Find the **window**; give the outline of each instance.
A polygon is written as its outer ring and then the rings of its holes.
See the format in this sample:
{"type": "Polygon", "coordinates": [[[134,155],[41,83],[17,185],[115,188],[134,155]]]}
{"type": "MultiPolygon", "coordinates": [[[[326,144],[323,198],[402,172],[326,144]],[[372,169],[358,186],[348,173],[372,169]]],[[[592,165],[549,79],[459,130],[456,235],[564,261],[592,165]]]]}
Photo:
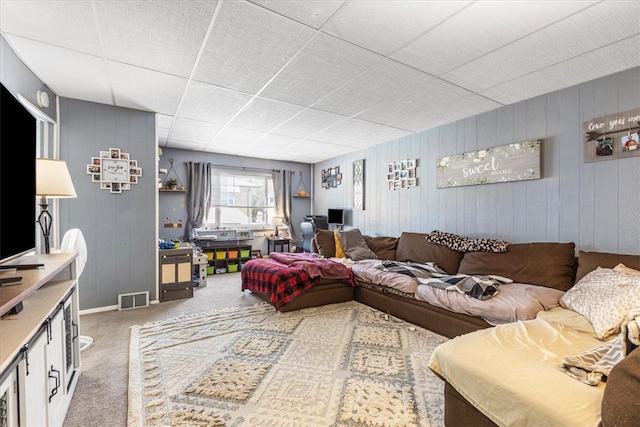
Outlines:
{"type": "Polygon", "coordinates": [[[215,226],[258,226],[271,224],[271,220],[275,215],[275,197],[273,183],[270,173],[234,171],[214,169],[212,173],[211,207],[207,216],[207,224],[215,226]]]}

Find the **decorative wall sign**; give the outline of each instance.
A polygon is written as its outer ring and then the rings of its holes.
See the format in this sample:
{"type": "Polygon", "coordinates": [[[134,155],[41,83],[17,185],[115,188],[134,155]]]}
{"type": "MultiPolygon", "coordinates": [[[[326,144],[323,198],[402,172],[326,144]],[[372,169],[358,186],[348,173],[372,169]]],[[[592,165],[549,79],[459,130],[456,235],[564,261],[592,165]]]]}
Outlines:
{"type": "Polygon", "coordinates": [[[110,148],[109,151],[100,151],[100,157],[91,157],[91,165],[87,165],[87,173],[91,175],[93,182],[99,183],[101,189],[109,190],[112,193],[120,193],[124,190],[131,190],[131,184],[137,184],[139,179],[142,175],[142,168],[137,166],[137,161],[130,159],[129,153],[125,153],[116,148],[110,148]]]}
{"type": "Polygon", "coordinates": [[[341,185],[342,176],[339,166],[335,167],[324,170],[321,171],[322,184],[322,188],[328,189],[331,188],[335,188],[339,185],[341,185]]]}
{"type": "Polygon", "coordinates": [[[443,188],[536,179],[540,179],[540,140],[528,140],[522,142],[514,143],[451,156],[442,157],[437,160],[436,183],[437,188],[443,188]]]}
{"type": "Polygon", "coordinates": [[[364,184],[365,186],[364,177],[365,172],[364,169],[364,159],[360,159],[353,162],[353,210],[364,210],[364,184]]]}
{"type": "Polygon", "coordinates": [[[387,174],[388,190],[391,191],[399,189],[407,189],[418,185],[416,172],[417,164],[417,159],[406,159],[398,162],[390,163],[388,165],[387,174]]]}
{"type": "Polygon", "coordinates": [[[640,156],[640,109],[636,109],[620,113],[593,119],[583,122],[584,142],[584,162],[590,162],[628,157],[640,156]]]}

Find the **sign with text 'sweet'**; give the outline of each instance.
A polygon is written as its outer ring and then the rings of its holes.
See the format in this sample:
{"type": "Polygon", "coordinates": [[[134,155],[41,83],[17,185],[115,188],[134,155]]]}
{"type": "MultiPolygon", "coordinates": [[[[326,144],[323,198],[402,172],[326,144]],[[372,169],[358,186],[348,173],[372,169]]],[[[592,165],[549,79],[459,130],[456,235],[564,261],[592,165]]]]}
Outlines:
{"type": "Polygon", "coordinates": [[[540,179],[540,140],[528,140],[520,142],[454,155],[442,157],[437,160],[436,182],[437,188],[445,188],[536,179],[540,179]]]}

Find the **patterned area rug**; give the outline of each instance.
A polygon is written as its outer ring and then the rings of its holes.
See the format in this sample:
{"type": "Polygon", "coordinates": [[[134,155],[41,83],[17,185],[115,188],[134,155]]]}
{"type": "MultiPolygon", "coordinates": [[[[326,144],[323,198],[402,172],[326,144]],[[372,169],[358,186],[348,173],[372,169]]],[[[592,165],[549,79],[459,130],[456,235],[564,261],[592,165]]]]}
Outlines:
{"type": "Polygon", "coordinates": [[[271,305],[263,304],[182,317],[131,328],[128,425],[133,426],[368,426],[443,426],[443,384],[427,367],[432,350],[446,338],[392,317],[359,303],[353,301],[285,313],[276,313],[271,305]]]}

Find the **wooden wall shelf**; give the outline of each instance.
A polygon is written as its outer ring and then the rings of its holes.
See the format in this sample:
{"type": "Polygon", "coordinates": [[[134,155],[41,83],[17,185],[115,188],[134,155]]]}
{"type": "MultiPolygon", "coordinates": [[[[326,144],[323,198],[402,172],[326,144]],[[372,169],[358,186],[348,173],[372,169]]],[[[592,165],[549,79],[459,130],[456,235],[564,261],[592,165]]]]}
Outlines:
{"type": "Polygon", "coordinates": [[[164,228],[181,228],[183,224],[181,223],[165,223],[164,226],[164,228]]]}
{"type": "Polygon", "coordinates": [[[180,193],[184,193],[186,192],[186,188],[185,190],[176,190],[160,188],[159,191],[162,192],[169,192],[180,193]]]}

